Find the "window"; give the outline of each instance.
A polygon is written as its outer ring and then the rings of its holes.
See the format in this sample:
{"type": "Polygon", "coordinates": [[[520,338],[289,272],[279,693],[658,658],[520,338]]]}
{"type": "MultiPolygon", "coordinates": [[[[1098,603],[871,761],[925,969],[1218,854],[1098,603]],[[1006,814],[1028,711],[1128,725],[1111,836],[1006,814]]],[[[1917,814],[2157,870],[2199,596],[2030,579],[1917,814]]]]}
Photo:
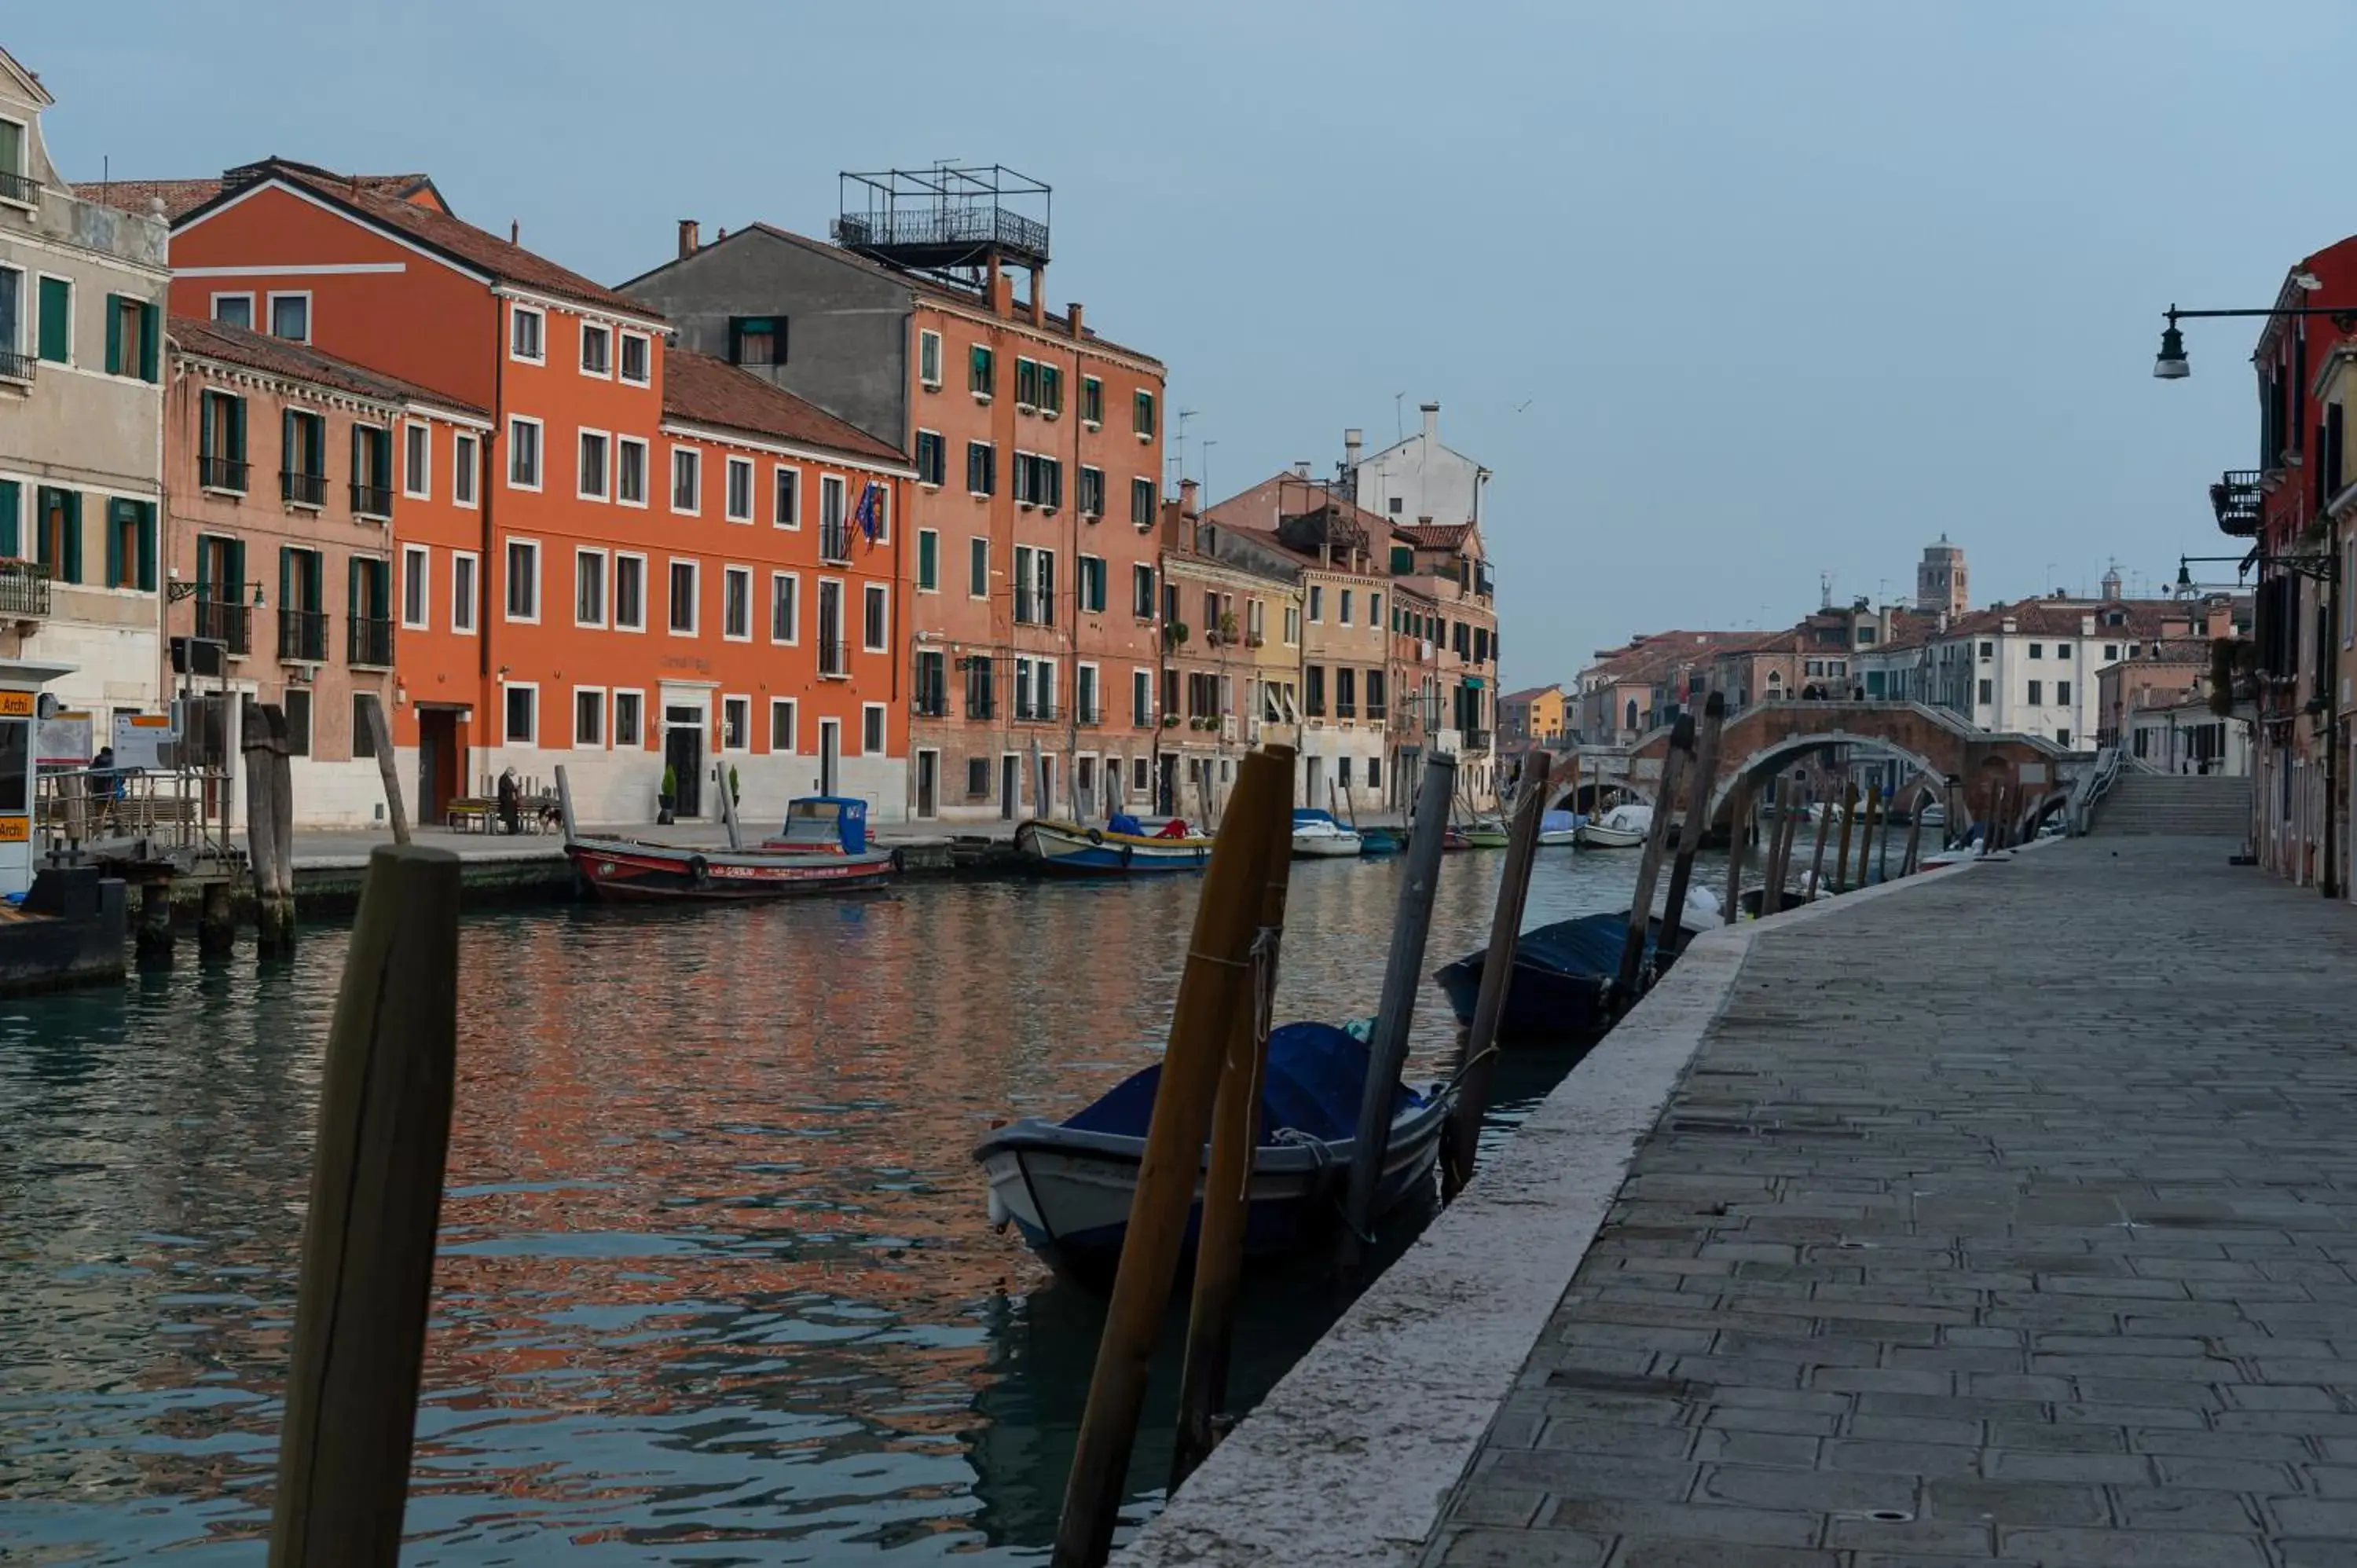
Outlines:
{"type": "Polygon", "coordinates": [[[937,592],[939,585],[939,535],[937,530],[922,529],[917,533],[917,589],[920,592],[937,592]]]}
{"type": "Polygon", "coordinates": [[[792,644],[798,640],[798,600],[799,578],[792,574],[779,572],[772,574],[770,639],[775,643],[792,644]]]}
{"type": "Polygon", "coordinates": [[[1142,529],[1152,526],[1155,519],[1156,492],[1154,483],[1150,478],[1141,477],[1133,478],[1131,491],[1131,512],[1133,524],[1142,529]]]}
{"type": "Polygon", "coordinates": [[[155,503],[112,498],[106,502],[106,586],[154,592],[157,546],[155,503]]]}
{"type": "Polygon", "coordinates": [[[966,479],[969,494],[986,496],[995,493],[995,447],[989,443],[969,441],[966,449],[966,479]]]}
{"type": "Polygon", "coordinates": [[[582,548],[576,552],[576,622],[577,626],[597,628],[605,626],[607,614],[607,556],[597,549],[582,548]]]}
{"type": "Polygon", "coordinates": [[[1356,699],[1356,670],[1344,666],[1335,669],[1334,680],[1335,715],[1339,718],[1355,718],[1357,707],[1356,699]]]}
{"type": "Polygon", "coordinates": [[[645,560],[643,556],[617,553],[612,558],[612,576],[611,619],[614,629],[637,631],[644,628],[645,560]]]}
{"type": "Polygon", "coordinates": [[[1323,617],[1323,590],[1321,585],[1312,585],[1308,591],[1308,618],[1311,624],[1321,623],[1323,617]]]}
{"type": "Polygon", "coordinates": [[[475,630],[478,601],[478,558],[470,553],[453,553],[451,566],[452,591],[451,608],[451,625],[454,632],[471,633],[475,630]]]}
{"type": "Polygon", "coordinates": [[[537,542],[511,539],[506,546],[506,615],[510,620],[533,621],[537,619],[539,561],[537,542]]]}
{"type": "Polygon", "coordinates": [[[700,505],[700,453],[692,448],[673,447],[671,509],[677,513],[696,514],[700,505]]]}
{"type": "Polygon", "coordinates": [[[1978,682],[1977,701],[1983,704],[1992,703],[1994,700],[1993,688],[1993,681],[1983,679],[1978,682]]]}
{"type": "Polygon", "coordinates": [[[863,647],[869,651],[888,651],[888,587],[878,583],[865,585],[863,618],[863,647]]]}
{"type": "Polygon", "coordinates": [[[2065,746],[2070,746],[2072,741],[2072,730],[2067,727],[2061,727],[2056,730],[2056,738],[2058,743],[2065,746]]]}
{"type": "Polygon", "coordinates": [[[1353,591],[1348,588],[1344,588],[1339,591],[1338,613],[1340,625],[1347,627],[1352,624],[1353,591]]]}
{"type": "Polygon", "coordinates": [[[1095,664],[1081,663],[1076,668],[1075,696],[1075,720],[1082,725],[1098,725],[1103,721],[1099,692],[1099,669],[1095,664]]]}
{"type": "Polygon", "coordinates": [[[819,673],[823,676],[845,677],[848,674],[847,650],[844,636],[843,584],[838,581],[822,579],[818,585],[817,618],[818,660],[819,673]]]}
{"type": "Polygon", "coordinates": [[[647,504],[647,474],[649,445],[645,439],[623,436],[617,439],[616,452],[615,497],[622,504],[643,507],[647,504]]]}
{"type": "Polygon", "coordinates": [[[726,460],[726,519],[731,521],[751,522],[753,519],[754,464],[748,459],[731,456],[726,460]]]}
{"type": "Polygon", "coordinates": [[[1015,456],[1013,477],[1015,499],[1019,503],[1052,510],[1061,504],[1061,466],[1059,460],[1036,454],[1017,451],[1015,456]]]}
{"type": "Polygon", "coordinates": [[[723,696],[722,703],[721,748],[725,751],[743,751],[749,748],[750,712],[750,698],[744,696],[723,696]]]}
{"type": "Polygon", "coordinates": [[[821,480],[821,532],[820,553],[822,559],[845,561],[849,559],[849,537],[844,522],[846,515],[845,480],[838,476],[823,475],[821,480]]]}
{"type": "Polygon", "coordinates": [[[2044,647],[2041,643],[2032,642],[2028,645],[2028,653],[2029,658],[2035,660],[2042,659],[2044,655],[2044,647]]]}
{"type": "Polygon", "coordinates": [[[282,499],[291,504],[313,508],[324,506],[326,492],[326,421],[318,414],[288,408],[282,418],[282,499]]]}
{"type": "Polygon", "coordinates": [[[926,330],[920,333],[919,370],[920,384],[930,390],[939,390],[942,384],[942,337],[938,331],[926,330]]]}
{"type": "Polygon", "coordinates": [[[511,743],[531,745],[536,743],[536,688],[529,684],[509,684],[505,689],[504,700],[505,716],[504,738],[511,743]]]}
{"type": "Polygon", "coordinates": [[[372,708],[377,700],[373,693],[353,693],[350,701],[350,727],[352,754],[355,759],[377,757],[374,730],[371,721],[372,708]]]}
{"type": "Polygon", "coordinates": [[[250,293],[214,294],[211,302],[211,319],[217,324],[244,330],[253,330],[254,324],[255,295],[250,293]]]}
{"type": "Polygon", "coordinates": [[[1325,668],[1318,665],[1308,665],[1305,670],[1304,706],[1303,711],[1307,716],[1322,718],[1325,714],[1325,668]]]}
{"type": "Polygon", "coordinates": [[[1078,486],[1078,507],[1082,516],[1094,519],[1103,515],[1104,503],[1104,477],[1103,469],[1085,466],[1079,468],[1078,486]]]}
{"type": "Polygon", "coordinates": [[[72,284],[66,279],[42,276],[38,284],[38,356],[43,360],[60,364],[70,363],[72,308],[72,284]]]}
{"type": "Polygon", "coordinates": [[[643,698],[640,692],[617,690],[612,694],[612,744],[616,749],[635,748],[642,745],[640,730],[643,698]]]}
{"type": "Polygon", "coordinates": [[[2057,682],[2055,701],[2058,705],[2069,705],[2072,701],[2072,690],[2070,682],[2057,682]]]}
{"type": "Polygon", "coordinates": [[[579,449],[577,491],[578,498],[604,500],[608,497],[608,459],[610,438],[604,433],[584,430],[579,433],[579,449]]]}
{"type": "Polygon", "coordinates": [[[540,462],[541,421],[522,416],[511,416],[509,435],[511,446],[510,487],[522,489],[535,490],[541,489],[540,462]]]}
{"type": "Polygon", "coordinates": [[[770,705],[770,750],[776,754],[791,754],[796,748],[797,706],[794,699],[772,697],[770,705]]]}
{"type": "Polygon", "coordinates": [[[1139,757],[1133,759],[1133,789],[1142,795],[1148,791],[1149,762],[1146,757],[1139,757]]]}
{"type": "Polygon", "coordinates": [[[404,495],[424,499],[430,498],[430,467],[431,426],[414,420],[404,425],[404,495]]]}
{"type": "Polygon", "coordinates": [[[673,560],[669,567],[668,628],[674,634],[693,635],[696,631],[697,617],[698,563],[692,561],[673,560]]]}
{"type": "MultiPolygon", "coordinates": [[[[2119,644],[2114,643],[2104,645],[2104,657],[2106,662],[2117,661],[2119,644]]],[[[2357,597],[2352,597],[2352,603],[2357,603],[2357,597]]]]}
{"type": "Polygon", "coordinates": [[[731,317],[729,325],[729,360],[739,366],[773,366],[786,363],[784,318],[766,317],[731,317]]]}
{"type": "Polygon", "coordinates": [[[620,379],[625,382],[637,385],[647,385],[651,380],[651,340],[646,335],[625,330],[620,334],[620,379]]]}
{"type": "Polygon", "coordinates": [[[2043,698],[2043,690],[2041,682],[2033,680],[2028,682],[2027,691],[2027,702],[2030,706],[2042,705],[2043,698]]]}
{"type": "Polygon", "coordinates": [[[974,655],[963,661],[966,667],[966,714],[969,718],[986,719],[995,715],[995,690],[994,660],[989,656],[974,655]]]}
{"type": "Polygon", "coordinates": [[[945,472],[945,446],[942,435],[937,432],[920,430],[917,435],[915,458],[919,483],[938,488],[943,483],[945,472]]]}
{"type": "Polygon", "coordinates": [[[1370,791],[1381,789],[1382,786],[1380,759],[1372,757],[1366,759],[1366,772],[1365,788],[1370,791]]]}
{"type": "Polygon", "coordinates": [[[983,757],[969,757],[967,767],[966,794],[971,798],[987,799],[990,792],[990,774],[988,759],[983,757]]]}
{"type": "Polygon", "coordinates": [[[1978,659],[1983,661],[1988,661],[1994,658],[1994,642],[1990,640],[1984,640],[1979,643],[1978,650],[1978,659]]]}
{"type": "Polygon", "coordinates": [[[1366,624],[1372,628],[1381,628],[1383,621],[1383,596],[1379,593],[1371,593],[1368,597],[1367,618],[1366,624]]]}
{"type": "Polygon", "coordinates": [[[995,392],[995,366],[993,349],[978,344],[970,347],[969,390],[977,397],[988,399],[995,392]]]}
{"type": "Polygon", "coordinates": [[[986,598],[989,593],[989,542],[986,538],[976,536],[969,540],[969,597],[986,598]]]}
{"type": "Polygon", "coordinates": [[[1060,416],[1063,406],[1060,368],[1042,362],[1038,368],[1039,393],[1037,403],[1039,412],[1050,419],[1060,416]]]}
{"type": "Polygon", "coordinates": [[[1050,626],[1054,624],[1054,552],[1018,544],[1014,550],[1014,620],[1018,624],[1050,626]]]}
{"type": "Polygon", "coordinates": [[[774,470],[773,526],[785,529],[797,529],[801,528],[799,468],[780,466],[774,470]]]}
{"type": "Polygon", "coordinates": [[[307,343],[311,338],[310,295],[306,292],[292,293],[273,293],[268,295],[270,335],[295,341],[307,343]]]}
{"type": "Polygon", "coordinates": [[[392,509],[393,456],[391,431],[381,427],[355,424],[351,428],[350,475],[350,499],[354,513],[370,518],[390,518],[392,509]]]}
{"type": "Polygon", "coordinates": [[[1156,434],[1156,420],[1155,393],[1141,389],[1134,394],[1134,410],[1133,427],[1136,435],[1142,438],[1150,438],[1156,434]]]}
{"type": "Polygon", "coordinates": [[[288,726],[288,741],[290,752],[295,755],[308,756],[311,750],[312,693],[290,688],[283,694],[282,702],[288,726]]]}
{"type": "Polygon", "coordinates": [[[242,494],[247,491],[250,470],[247,458],[245,399],[218,391],[206,391],[200,398],[199,476],[201,488],[242,494]]]}
{"type": "Polygon", "coordinates": [[[430,623],[430,552],[423,546],[404,545],[403,551],[402,618],[404,627],[425,629],[430,623]]]}
{"type": "Polygon", "coordinates": [[[454,502],[461,506],[472,506],[476,499],[476,482],[478,439],[475,435],[462,434],[456,436],[454,441],[452,490],[454,502]]]}
{"type": "MultiPolygon", "coordinates": [[[[1387,718],[1385,672],[1379,669],[1369,669],[1364,674],[1365,716],[1371,721],[1380,721],[1387,718]]],[[[1372,788],[1374,781],[1371,762],[1369,783],[1372,788]]]]}
{"type": "Polygon", "coordinates": [[[1101,613],[1105,609],[1107,579],[1106,563],[1100,557],[1082,555],[1078,558],[1076,586],[1079,610],[1101,613]]]}
{"type": "Polygon", "coordinates": [[[724,568],[723,638],[733,640],[751,640],[750,603],[752,575],[751,569],[737,566],[724,568]]]}
{"type": "Polygon", "coordinates": [[[1155,576],[1153,565],[1138,562],[1133,565],[1133,616],[1139,620],[1151,620],[1155,613],[1155,576]]]}
{"type": "Polygon", "coordinates": [[[602,746],[604,739],[605,696],[601,690],[595,688],[576,688],[575,693],[573,745],[577,748],[602,746]]]}
{"type": "Polygon", "coordinates": [[[155,305],[122,295],[108,295],[106,371],[111,374],[138,378],[152,382],[158,381],[158,358],[160,350],[160,313],[155,305]]]}
{"type": "Polygon", "coordinates": [[[1015,661],[1014,717],[1017,720],[1047,721],[1055,718],[1055,662],[1049,659],[1036,659],[1018,656],[1015,661]]]}
{"type": "Polygon", "coordinates": [[[947,683],[947,660],[944,650],[920,649],[915,656],[910,710],[915,715],[926,717],[942,717],[948,714],[947,683]]]}
{"type": "Polygon", "coordinates": [[[580,330],[580,367],[583,373],[602,378],[609,375],[611,368],[612,330],[604,326],[583,322],[580,330]]]}
{"type": "Polygon", "coordinates": [[[884,703],[863,703],[862,715],[862,755],[883,756],[887,749],[886,720],[887,711],[884,703]]]}
{"type": "Polygon", "coordinates": [[[1017,407],[1021,409],[1034,409],[1038,403],[1039,373],[1041,368],[1038,362],[1027,358],[1018,357],[1016,361],[1015,397],[1017,407]]]}
{"type": "Polygon", "coordinates": [[[1284,610],[1284,643],[1288,646],[1297,645],[1300,639],[1300,607],[1297,605],[1288,604],[1284,610]]]}
{"type": "Polygon", "coordinates": [[[1153,684],[1151,671],[1136,668],[1133,671],[1132,688],[1132,725],[1138,728],[1150,728],[1153,723],[1153,684]]]}
{"type": "Polygon", "coordinates": [[[511,305],[511,355],[514,360],[537,363],[544,361],[544,314],[539,309],[520,305],[511,305]]]}
{"type": "Polygon", "coordinates": [[[1102,425],[1103,414],[1103,389],[1102,380],[1094,376],[1084,376],[1082,381],[1082,419],[1092,427],[1102,425]]]}

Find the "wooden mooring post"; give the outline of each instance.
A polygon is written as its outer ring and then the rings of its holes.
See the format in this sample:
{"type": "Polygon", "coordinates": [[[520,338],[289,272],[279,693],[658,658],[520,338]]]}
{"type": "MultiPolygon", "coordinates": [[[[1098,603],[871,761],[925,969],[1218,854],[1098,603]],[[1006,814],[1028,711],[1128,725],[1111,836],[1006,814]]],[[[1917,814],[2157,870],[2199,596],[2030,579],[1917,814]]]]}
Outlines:
{"type": "MultiPolygon", "coordinates": [[[[1290,808],[1273,791],[1258,822],[1238,822],[1239,832],[1257,832],[1266,843],[1256,852],[1265,865],[1257,929],[1252,949],[1252,993],[1232,1021],[1213,1109],[1170,1481],[1174,1491],[1217,1445],[1217,1421],[1225,1406],[1234,1312],[1243,1260],[1252,1171],[1259,1131],[1260,1107],[1290,870],[1290,808]]],[[[1292,747],[1271,747],[1290,774],[1296,754],[1292,747]]]]}
{"type": "Polygon", "coordinates": [[[1443,1201],[1452,1200],[1473,1177],[1478,1143],[1494,1071],[1498,1026],[1512,983],[1516,950],[1548,788],[1552,759],[1544,750],[1534,752],[1527,762],[1511,830],[1475,1010],[1461,1044],[1458,1072],[1458,1099],[1443,1138],[1441,1156],[1443,1201]]]}
{"type": "Polygon", "coordinates": [[[291,957],[295,945],[291,858],[292,787],[289,737],[283,709],[277,703],[245,707],[241,743],[245,763],[248,854],[256,903],[258,956],[266,959],[291,957]]]}
{"type": "Polygon", "coordinates": [[[395,844],[408,844],[413,839],[398,775],[397,764],[388,722],[381,701],[372,695],[356,706],[365,711],[367,725],[380,771],[390,827],[395,844]]]}
{"type": "MultiPolygon", "coordinates": [[[[1743,864],[1749,846],[1749,830],[1757,820],[1750,780],[1745,776],[1737,781],[1731,805],[1729,843],[1728,875],[1723,923],[1733,925],[1739,918],[1743,864]]],[[[1763,891],[1763,912],[1767,911],[1766,897],[1763,891]]]]}
{"type": "Polygon", "coordinates": [[[1869,782],[1864,791],[1865,818],[1862,826],[1857,876],[1855,886],[1860,887],[1867,886],[1874,843],[1882,816],[1882,796],[1879,789],[1869,782]]]}
{"type": "Polygon", "coordinates": [[[1668,823],[1685,769],[1695,746],[1695,722],[1691,714],[1682,714],[1674,725],[1663,764],[1648,834],[1641,857],[1626,937],[1618,973],[1619,1004],[1624,1005],[1635,998],[1641,976],[1653,895],[1667,839],[1668,823]]]}
{"type": "Polygon", "coordinates": [[[1910,830],[1903,851],[1900,872],[1902,877],[1914,875],[1920,867],[1920,844],[1922,827],[1921,817],[1925,809],[1926,792],[1919,789],[1915,796],[1911,811],[1910,830]]]}
{"type": "Polygon", "coordinates": [[[1664,904],[1662,951],[1666,957],[1684,944],[1682,916],[1690,884],[1694,861],[1710,823],[1712,789],[1725,717],[1724,693],[1711,692],[1706,699],[1691,769],[1686,808],[1664,904]]]}
{"type": "Polygon", "coordinates": [[[1832,801],[1827,801],[1817,815],[1813,858],[1803,901],[1813,901],[1823,894],[1823,871],[1831,821],[1832,801]]]}
{"type": "Polygon", "coordinates": [[[276,1568],[392,1568],[399,1556],[454,1090],[459,861],[450,851],[387,845],[372,851],[326,1049],[317,1137],[283,1417],[268,1563],[276,1568]]]}
{"type": "Polygon", "coordinates": [[[1280,812],[1289,820],[1291,760],[1262,750],[1243,758],[1230,814],[1233,821],[1214,844],[1203,882],[1110,1304],[1097,1352],[1051,1557],[1053,1568],[1098,1568],[1107,1554],[1119,1508],[1155,1343],[1176,1275],[1224,1056],[1239,1010],[1251,1004],[1251,950],[1263,905],[1270,844],[1261,824],[1280,812]]]}
{"type": "Polygon", "coordinates": [[[1844,893],[1847,891],[1849,849],[1854,822],[1857,816],[1859,793],[1855,780],[1846,780],[1842,794],[1838,846],[1835,858],[1835,893],[1844,893]]]}

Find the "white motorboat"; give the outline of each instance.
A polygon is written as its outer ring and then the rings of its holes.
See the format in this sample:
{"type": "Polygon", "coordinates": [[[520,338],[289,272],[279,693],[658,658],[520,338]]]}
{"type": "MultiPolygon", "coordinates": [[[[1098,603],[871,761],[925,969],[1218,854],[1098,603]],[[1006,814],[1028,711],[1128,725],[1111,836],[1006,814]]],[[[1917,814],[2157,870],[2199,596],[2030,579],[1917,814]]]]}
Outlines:
{"type": "Polygon", "coordinates": [[[1362,853],[1363,842],[1361,834],[1339,822],[1328,811],[1298,808],[1293,811],[1292,853],[1296,857],[1356,857],[1362,853]]]}
{"type": "Polygon", "coordinates": [[[1642,846],[1651,830],[1653,814],[1652,806],[1641,803],[1629,803],[1615,807],[1599,819],[1591,819],[1577,829],[1577,842],[1584,848],[1628,848],[1642,846]]]}

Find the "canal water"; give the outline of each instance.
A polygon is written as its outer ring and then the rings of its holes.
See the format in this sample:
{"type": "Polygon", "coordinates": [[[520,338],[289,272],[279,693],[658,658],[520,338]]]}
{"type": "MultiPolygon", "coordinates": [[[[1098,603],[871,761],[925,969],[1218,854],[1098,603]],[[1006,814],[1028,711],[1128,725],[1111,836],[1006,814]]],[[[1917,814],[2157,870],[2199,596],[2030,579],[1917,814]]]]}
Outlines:
{"type": "MultiPolygon", "coordinates": [[[[762,1564],[1045,1560],[1102,1316],[1102,1302],[1050,1277],[1013,1235],[992,1232],[970,1147],[996,1119],[1068,1113],[1160,1051],[1200,882],[940,884],[872,899],[679,912],[562,907],[471,917],[463,927],[460,1080],[404,1564],[762,1564]]],[[[57,997],[0,1003],[0,1558],[15,1563],[258,1564],[266,1522],[321,1056],[347,932],[314,928],[293,968],[256,979],[250,959],[57,997]]],[[[1345,1020],[1373,1012],[1401,870],[1396,861],[1301,863],[1290,897],[1277,1017],[1345,1020]]],[[[1240,1329],[1236,1398],[1255,1401],[1348,1303],[1317,1269],[1254,1277],[1240,1329]]],[[[1626,904],[1634,855],[1544,854],[1527,924],[1626,904]]],[[[1427,968],[1483,943],[1501,856],[1473,853],[1446,861],[1427,968]]],[[[1163,1359],[1132,1479],[1130,1520],[1157,1506],[1168,1456],[1175,1346],[1163,1359]]],[[[1517,1049],[1505,1058],[1492,1139],[1552,1088],[1573,1057],[1517,1049]]],[[[1443,1076],[1455,1029],[1436,986],[1420,999],[1412,1078],[1443,1076]]]]}

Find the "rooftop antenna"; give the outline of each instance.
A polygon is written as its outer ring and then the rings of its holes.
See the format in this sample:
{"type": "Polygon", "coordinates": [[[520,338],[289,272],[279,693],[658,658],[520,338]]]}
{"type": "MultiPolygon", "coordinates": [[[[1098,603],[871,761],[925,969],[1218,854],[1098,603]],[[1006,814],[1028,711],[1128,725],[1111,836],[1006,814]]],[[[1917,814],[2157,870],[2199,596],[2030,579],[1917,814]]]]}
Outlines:
{"type": "Polygon", "coordinates": [[[1405,391],[1394,393],[1395,412],[1395,442],[1404,441],[1404,405],[1405,391]]]}
{"type": "Polygon", "coordinates": [[[1821,587],[1821,609],[1829,610],[1833,604],[1833,586],[1835,580],[1834,573],[1827,571],[1821,571],[1820,576],[1821,587]]]}
{"type": "Polygon", "coordinates": [[[1185,458],[1187,421],[1197,416],[1197,411],[1182,408],[1176,413],[1177,426],[1173,434],[1173,443],[1177,449],[1179,478],[1183,482],[1186,476],[1185,458]]]}
{"type": "Polygon", "coordinates": [[[1210,449],[1219,444],[1215,437],[1201,441],[1200,447],[1203,494],[1207,502],[1211,494],[1209,471],[1210,449]]]}

